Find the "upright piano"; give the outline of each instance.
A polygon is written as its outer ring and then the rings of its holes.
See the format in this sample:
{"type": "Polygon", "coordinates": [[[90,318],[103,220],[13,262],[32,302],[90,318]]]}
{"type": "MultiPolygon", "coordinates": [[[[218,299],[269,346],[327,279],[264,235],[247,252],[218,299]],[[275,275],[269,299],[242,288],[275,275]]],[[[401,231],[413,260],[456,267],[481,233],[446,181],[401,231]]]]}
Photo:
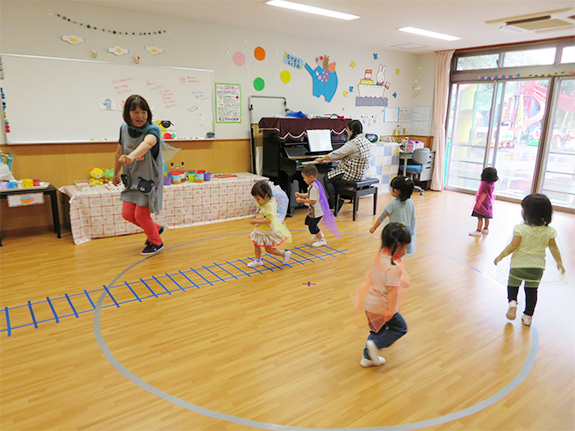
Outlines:
{"type": "MultiPolygon", "coordinates": [[[[260,130],[263,134],[262,175],[269,178],[280,186],[286,193],[289,199],[288,215],[292,215],[295,208],[300,205],[295,202],[295,192],[305,192],[307,186],[304,182],[301,173],[304,162],[308,162],[320,157],[321,153],[310,153],[307,141],[307,130],[318,129],[329,129],[331,133],[333,150],[337,149],[344,145],[347,139],[347,125],[351,119],[337,118],[288,118],[262,117],[258,124],[260,130]],[[294,190],[294,181],[297,181],[298,190],[294,190]]],[[[336,166],[338,162],[329,162],[315,165],[320,173],[325,174],[336,166]]]]}

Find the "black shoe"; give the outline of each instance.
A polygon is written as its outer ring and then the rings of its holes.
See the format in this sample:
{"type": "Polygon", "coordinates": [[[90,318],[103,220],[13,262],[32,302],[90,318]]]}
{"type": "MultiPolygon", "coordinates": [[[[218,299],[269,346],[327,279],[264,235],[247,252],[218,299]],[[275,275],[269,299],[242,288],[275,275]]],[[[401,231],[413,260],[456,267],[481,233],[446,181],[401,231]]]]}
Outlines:
{"type": "Polygon", "coordinates": [[[152,255],[160,251],[164,248],[164,244],[156,245],[149,243],[151,244],[147,245],[141,253],[141,255],[147,256],[152,255]]]}
{"type": "MultiPolygon", "coordinates": [[[[162,226],[161,225],[159,230],[160,231],[158,231],[160,235],[164,232],[165,228],[162,226]]],[[[145,245],[147,246],[151,244],[149,240],[146,240],[146,241],[145,245]]]]}

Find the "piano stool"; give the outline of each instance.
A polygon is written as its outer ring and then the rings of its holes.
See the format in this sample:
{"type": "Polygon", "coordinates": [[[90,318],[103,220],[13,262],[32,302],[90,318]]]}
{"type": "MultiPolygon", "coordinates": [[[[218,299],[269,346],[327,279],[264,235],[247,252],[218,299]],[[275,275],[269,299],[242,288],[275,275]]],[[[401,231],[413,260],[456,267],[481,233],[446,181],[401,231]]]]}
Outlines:
{"type": "Polygon", "coordinates": [[[373,195],[373,214],[376,215],[377,209],[378,186],[379,180],[376,178],[368,178],[358,181],[349,181],[339,180],[334,182],[336,190],[336,201],[334,215],[336,218],[340,207],[339,203],[341,198],[345,198],[350,199],[353,204],[353,221],[356,221],[356,214],[358,207],[359,198],[363,196],[373,195]]]}

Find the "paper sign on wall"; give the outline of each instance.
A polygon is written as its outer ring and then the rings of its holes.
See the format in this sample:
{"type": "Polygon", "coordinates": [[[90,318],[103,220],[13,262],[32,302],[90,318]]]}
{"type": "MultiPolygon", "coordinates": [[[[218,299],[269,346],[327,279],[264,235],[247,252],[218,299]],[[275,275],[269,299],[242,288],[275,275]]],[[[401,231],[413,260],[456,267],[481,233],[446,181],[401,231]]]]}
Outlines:
{"type": "Polygon", "coordinates": [[[216,123],[241,123],[241,86],[238,84],[232,84],[216,83],[216,123]]]}

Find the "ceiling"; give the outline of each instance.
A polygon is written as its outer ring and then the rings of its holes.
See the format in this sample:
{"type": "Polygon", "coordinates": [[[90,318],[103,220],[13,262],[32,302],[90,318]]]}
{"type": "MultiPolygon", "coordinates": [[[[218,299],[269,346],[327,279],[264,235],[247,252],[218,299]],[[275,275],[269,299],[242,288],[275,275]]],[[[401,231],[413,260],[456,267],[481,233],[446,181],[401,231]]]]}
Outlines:
{"type": "Polygon", "coordinates": [[[76,3],[96,4],[100,6],[136,11],[211,23],[320,40],[357,46],[362,46],[420,54],[443,50],[505,44],[570,36],[575,37],[574,29],[540,33],[530,32],[512,34],[499,30],[500,25],[485,23],[488,21],[566,8],[574,8],[574,0],[325,0],[292,0],[314,6],[359,15],[360,19],[344,21],[292,11],[266,5],[264,0],[77,0],[76,3]],[[406,25],[457,36],[460,40],[448,42],[405,33],[395,30],[406,25]]]}

